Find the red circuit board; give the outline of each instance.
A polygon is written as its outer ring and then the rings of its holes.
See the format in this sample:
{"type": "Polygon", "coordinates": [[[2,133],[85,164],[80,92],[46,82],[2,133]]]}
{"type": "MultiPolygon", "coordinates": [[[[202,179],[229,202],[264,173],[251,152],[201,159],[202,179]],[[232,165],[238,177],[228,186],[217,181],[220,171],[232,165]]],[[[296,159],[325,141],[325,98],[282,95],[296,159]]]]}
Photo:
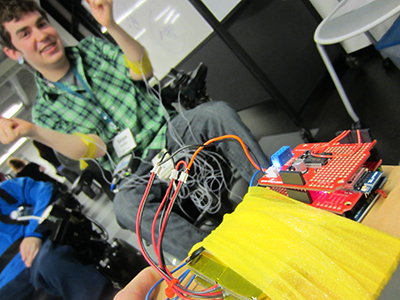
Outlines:
{"type": "Polygon", "coordinates": [[[312,206],[328,210],[340,214],[353,209],[357,202],[363,195],[361,192],[348,189],[351,181],[364,169],[375,171],[380,165],[382,161],[374,162],[367,161],[370,156],[370,151],[377,142],[373,140],[371,143],[353,144],[343,144],[337,143],[331,144],[323,143],[301,144],[292,150],[293,156],[280,170],[286,171],[292,166],[293,162],[300,158],[306,151],[312,151],[323,148],[325,153],[333,153],[326,165],[315,167],[308,167],[307,172],[302,175],[305,181],[304,185],[284,184],[280,176],[274,177],[269,177],[265,174],[259,181],[259,185],[268,187],[282,194],[287,195],[287,189],[303,191],[308,191],[312,200],[312,206]],[[329,145],[325,149],[323,145],[329,145]]]}
{"type": "MultiPolygon", "coordinates": [[[[352,210],[357,203],[357,201],[364,195],[360,192],[351,191],[345,190],[339,190],[332,192],[314,191],[310,191],[311,197],[313,201],[310,205],[318,208],[328,210],[341,215],[348,211],[352,210]]],[[[288,196],[285,188],[270,187],[271,189],[284,195],[288,196]]]]}
{"type": "MultiPolygon", "coordinates": [[[[334,157],[330,159],[326,165],[318,168],[309,167],[307,172],[303,176],[305,180],[305,184],[301,186],[297,185],[292,185],[283,183],[281,177],[268,177],[265,175],[259,180],[259,184],[263,186],[272,186],[296,189],[323,191],[334,191],[344,186],[345,184],[360,167],[362,167],[369,157],[370,155],[370,151],[376,143],[376,140],[370,143],[354,144],[343,144],[337,143],[330,145],[324,149],[324,152],[329,153],[333,153],[334,157]]],[[[309,150],[311,151],[324,145],[324,143],[313,143],[309,144],[302,144],[293,149],[292,152],[294,156],[282,167],[282,171],[286,171],[292,164],[296,160],[303,155],[305,151],[309,150]]]]}

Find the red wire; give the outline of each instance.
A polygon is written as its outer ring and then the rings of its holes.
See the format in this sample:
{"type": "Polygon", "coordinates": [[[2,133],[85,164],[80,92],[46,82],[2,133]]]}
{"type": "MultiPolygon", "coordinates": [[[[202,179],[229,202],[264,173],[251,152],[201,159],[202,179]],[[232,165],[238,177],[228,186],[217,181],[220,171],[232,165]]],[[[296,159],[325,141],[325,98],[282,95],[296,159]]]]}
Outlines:
{"type": "Polygon", "coordinates": [[[169,186],[161,203],[157,211],[153,220],[152,229],[152,240],[153,246],[158,258],[160,266],[162,263],[162,262],[160,250],[160,246],[157,242],[156,244],[155,234],[156,222],[161,211],[164,205],[171,190],[173,185],[174,179],[172,179],[169,186]],[[158,244],[158,248],[157,246],[158,244]]]}
{"type": "MultiPolygon", "coordinates": [[[[159,262],[159,266],[162,266],[161,244],[161,235],[164,233],[160,231],[158,241],[157,243],[155,237],[156,227],[156,223],[161,211],[165,204],[167,200],[174,183],[175,179],[171,179],[169,186],[162,201],[155,214],[152,225],[152,240],[153,246],[159,262]]],[[[174,169],[178,170],[180,165],[184,165],[184,167],[187,167],[187,163],[184,161],[179,161],[174,169]]],[[[172,277],[172,275],[169,270],[170,269],[166,269],[166,273],[170,276],[172,277]]],[[[165,214],[168,215],[168,213],[165,214]]]]}
{"type": "Polygon", "coordinates": [[[166,277],[158,269],[147,255],[145,251],[144,250],[140,233],[140,216],[143,209],[144,204],[153,181],[155,176],[155,173],[151,173],[151,175],[149,181],[142,198],[138,209],[136,220],[136,232],[138,244],[139,247],[141,252],[146,260],[153,268],[157,270],[157,271],[164,279],[165,281],[166,277]]]}
{"type": "MultiPolygon", "coordinates": [[[[155,176],[154,171],[150,177],[149,181],[139,206],[136,222],[136,230],[138,243],[140,250],[148,263],[157,271],[169,286],[172,280],[176,280],[168,269],[164,270],[168,276],[167,276],[153,263],[144,250],[140,233],[140,216],[144,206],[145,201],[148,196],[149,191],[155,176]]],[[[222,297],[222,291],[216,291],[205,293],[206,291],[214,289],[219,285],[215,285],[209,288],[203,289],[201,295],[195,292],[191,293],[183,289],[179,282],[175,282],[171,287],[176,295],[185,300],[192,300],[189,296],[222,297]]],[[[208,145],[214,142],[229,138],[234,138],[240,143],[247,157],[256,169],[260,170],[259,166],[254,161],[250,155],[243,141],[238,137],[234,135],[226,135],[211,139],[204,143],[204,146],[208,145]]],[[[160,213],[162,208],[165,204],[175,179],[172,179],[165,196],[162,201],[153,220],[152,229],[152,241],[155,246],[156,244],[155,237],[156,221],[160,213]]],[[[167,218],[164,218],[160,228],[159,238],[157,244],[154,248],[161,266],[162,262],[160,249],[161,249],[162,236],[166,228],[167,222],[167,218]]],[[[182,163],[186,168],[185,172],[188,173],[197,155],[205,147],[200,147],[195,151],[188,165],[185,161],[178,162],[176,168],[177,170],[182,163]]],[[[171,197],[169,204],[165,213],[168,216],[176,199],[180,187],[183,181],[179,181],[177,188],[171,197]]],[[[214,299],[220,299],[219,297],[214,299]]]]}
{"type": "Polygon", "coordinates": [[[360,130],[357,130],[357,133],[358,143],[361,143],[362,141],[361,133],[360,130]]]}
{"type": "MultiPolygon", "coordinates": [[[[341,140],[343,138],[350,133],[350,130],[345,130],[347,131],[344,131],[336,137],[330,141],[320,146],[319,146],[312,150],[314,151],[315,150],[319,150],[323,151],[331,145],[337,141],[341,140]]],[[[315,154],[314,153],[311,153],[311,154],[315,154]]],[[[318,154],[319,153],[315,153],[316,154],[318,154]]]]}
{"type": "MultiPolygon", "coordinates": [[[[161,211],[167,200],[174,183],[175,179],[171,179],[169,186],[161,203],[157,211],[153,220],[152,227],[152,241],[155,252],[158,258],[159,264],[161,267],[162,263],[162,258],[160,250],[161,248],[161,238],[160,238],[163,232],[160,232],[158,242],[156,242],[155,235],[156,227],[156,223],[159,215],[161,211]]],[[[181,161],[176,164],[175,169],[178,170],[180,166],[181,165],[182,165],[186,168],[187,167],[187,163],[185,161],[181,161]]],[[[172,275],[168,269],[166,269],[168,275],[172,277],[172,275]]],[[[166,215],[168,215],[167,212],[166,215]]]]}
{"type": "MultiPolygon", "coordinates": [[[[175,202],[179,189],[183,182],[179,181],[177,188],[174,192],[168,205],[166,212],[165,212],[167,216],[169,215],[173,205],[175,202]]],[[[161,240],[160,238],[164,232],[166,225],[167,218],[164,218],[160,231],[159,235],[158,248],[160,250],[161,240]]]]}
{"type": "Polygon", "coordinates": [[[334,154],[330,155],[324,154],[314,153],[314,151],[322,150],[323,151],[330,146],[339,141],[346,136],[351,132],[350,130],[346,130],[336,137],[329,142],[312,150],[311,155],[315,157],[324,158],[332,158],[349,156],[354,154],[358,151],[359,151],[362,146],[362,140],[361,135],[359,130],[357,130],[357,139],[358,141],[356,149],[348,153],[338,154],[334,154]]]}
{"type": "MultiPolygon", "coordinates": [[[[167,283],[168,284],[170,283],[171,279],[164,275],[164,273],[159,270],[157,266],[153,263],[144,250],[140,233],[140,216],[144,206],[145,201],[148,196],[149,191],[152,185],[155,175],[154,171],[150,177],[149,181],[142,198],[138,209],[136,221],[136,231],[138,244],[141,252],[146,260],[160,275],[167,283]]],[[[178,285],[174,285],[174,290],[178,296],[185,300],[191,300],[193,299],[187,297],[184,295],[185,291],[178,285]]],[[[202,295],[206,296],[214,296],[215,293],[206,293],[202,295]]],[[[196,296],[196,293],[191,294],[196,296]]]]}

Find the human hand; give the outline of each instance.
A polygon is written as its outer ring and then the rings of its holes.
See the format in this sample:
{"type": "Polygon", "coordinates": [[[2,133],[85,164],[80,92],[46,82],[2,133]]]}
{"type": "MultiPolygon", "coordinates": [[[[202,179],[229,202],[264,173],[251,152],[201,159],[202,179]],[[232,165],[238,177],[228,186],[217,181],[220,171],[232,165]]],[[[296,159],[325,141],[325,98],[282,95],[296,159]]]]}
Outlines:
{"type": "Polygon", "coordinates": [[[22,240],[22,241],[20,245],[20,249],[21,257],[25,264],[28,268],[31,267],[33,261],[39,251],[42,244],[42,240],[40,238],[34,237],[27,237],[22,240]]]}
{"type": "Polygon", "coordinates": [[[8,119],[6,118],[0,117],[0,142],[3,144],[8,144],[13,142],[17,140],[22,137],[26,137],[31,135],[30,134],[34,131],[35,125],[29,122],[16,118],[12,118],[8,119]]]}
{"type": "Polygon", "coordinates": [[[97,21],[103,26],[107,28],[109,28],[115,24],[114,18],[113,15],[113,1],[111,0],[85,0],[89,5],[91,9],[92,14],[97,21]]]}
{"type": "MultiPolygon", "coordinates": [[[[114,300],[141,300],[145,299],[147,294],[154,284],[161,278],[159,274],[152,267],[148,267],[143,270],[127,285],[114,297],[114,300]]],[[[156,299],[159,292],[159,288],[156,288],[151,295],[150,299],[156,299]]],[[[165,296],[162,297],[165,299],[165,296]]]]}

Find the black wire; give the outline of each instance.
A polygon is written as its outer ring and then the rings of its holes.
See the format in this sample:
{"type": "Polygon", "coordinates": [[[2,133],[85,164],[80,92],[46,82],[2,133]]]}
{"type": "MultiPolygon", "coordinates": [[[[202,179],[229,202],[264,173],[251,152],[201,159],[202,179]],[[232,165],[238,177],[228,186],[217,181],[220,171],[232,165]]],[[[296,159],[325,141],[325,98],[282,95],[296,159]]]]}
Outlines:
{"type": "MultiPolygon", "coordinates": [[[[162,254],[162,243],[163,233],[159,238],[161,239],[159,252],[160,250],[160,256],[162,260],[161,265],[162,263],[162,268],[158,266],[157,262],[154,261],[147,250],[146,247],[142,247],[143,250],[145,254],[148,258],[153,264],[163,275],[171,280],[173,280],[172,279],[165,270],[165,260],[163,255],[162,254]]],[[[206,291],[194,291],[187,288],[181,285],[180,284],[180,288],[186,293],[189,294],[193,297],[195,298],[210,299],[214,299],[215,297],[206,296],[202,296],[202,294],[206,294],[212,292],[217,291],[221,288],[217,287],[206,291]]],[[[137,233],[141,239],[141,227],[140,225],[142,220],[143,214],[144,209],[148,199],[147,194],[143,201],[143,204],[142,209],[139,213],[138,219],[139,225],[139,232],[137,233]]],[[[154,181],[154,176],[149,183],[149,191],[154,181]]],[[[170,213],[165,216],[167,218],[166,221],[167,223],[170,213]]],[[[177,194],[178,193],[180,188],[179,186],[177,194]]],[[[142,238],[142,242],[143,244],[143,240],[142,238]]]]}
{"type": "MultiPolygon", "coordinates": [[[[165,223],[166,225],[163,232],[159,232],[159,238],[161,242],[160,243],[160,248],[159,250],[161,254],[163,253],[163,249],[162,242],[167,225],[169,217],[170,217],[172,210],[172,204],[170,212],[165,211],[165,213],[160,220],[160,227],[162,223],[162,221],[163,223],[165,218],[165,223]]],[[[178,189],[176,190],[176,194],[178,194],[180,190],[181,186],[182,185],[178,185],[178,189]]],[[[162,264],[165,268],[165,261],[163,258],[163,254],[162,256],[162,264]]],[[[167,205],[164,206],[167,207],[167,205]]]]}
{"type": "MultiPolygon", "coordinates": [[[[152,259],[145,247],[143,247],[144,251],[151,261],[166,277],[170,278],[165,270],[166,266],[165,259],[163,253],[162,241],[164,237],[166,227],[165,225],[164,232],[159,232],[160,246],[159,250],[161,262],[161,266],[157,267],[157,263],[152,259]]],[[[164,153],[159,163],[161,165],[172,159],[180,152],[186,149],[193,148],[198,148],[202,147],[204,148],[213,147],[223,141],[217,141],[206,145],[203,144],[199,145],[190,145],[182,147],[176,151],[170,156],[165,160],[166,153],[164,153]]],[[[216,296],[205,296],[202,294],[207,294],[215,291],[222,290],[218,286],[210,290],[204,291],[193,291],[184,287],[185,286],[180,286],[182,290],[186,292],[195,298],[212,299],[216,296]]],[[[250,155],[262,172],[264,172],[262,166],[257,158],[251,150],[246,144],[245,146],[250,155]]],[[[165,211],[166,207],[165,207],[160,219],[160,226],[165,219],[166,226],[172,210],[172,206],[170,212],[168,213],[165,211]]],[[[147,201],[147,197],[146,197],[143,204],[143,208],[140,213],[138,221],[141,222],[143,210],[147,201]]],[[[179,186],[176,194],[178,195],[181,187],[179,186]]],[[[140,223],[139,225],[139,235],[140,233],[140,223]]],[[[231,137],[227,139],[232,139],[231,137]]]]}
{"type": "Polygon", "coordinates": [[[248,151],[251,155],[253,159],[257,165],[260,169],[260,170],[264,175],[265,173],[261,164],[257,158],[254,154],[251,149],[246,146],[246,147],[248,151]]]}
{"type": "MultiPolygon", "coordinates": [[[[171,159],[179,153],[186,149],[191,148],[197,148],[201,147],[206,148],[213,147],[220,143],[224,141],[225,140],[220,140],[222,141],[216,141],[207,145],[202,144],[200,145],[189,145],[182,147],[176,151],[169,157],[164,161],[165,155],[168,153],[164,153],[161,160],[160,161],[159,165],[161,165],[165,163],[169,160],[171,159]]],[[[247,150],[256,164],[259,168],[261,172],[265,174],[265,173],[262,166],[252,150],[245,144],[245,146],[247,150]]],[[[232,138],[227,138],[227,140],[230,139],[232,139],[238,142],[236,139],[232,138]]]]}
{"type": "MultiPolygon", "coordinates": [[[[164,219],[168,205],[165,205],[167,204],[167,200],[166,202],[162,210],[162,211],[159,222],[159,237],[157,238],[161,239],[159,253],[160,251],[160,256],[161,262],[160,260],[161,267],[165,269],[166,267],[165,258],[162,245],[162,236],[160,237],[161,228],[162,224],[164,221],[164,219]]],[[[169,195],[166,195],[166,197],[169,197],[170,193],[169,195]]],[[[170,192],[171,194],[171,191],[170,192]]],[[[165,229],[164,230],[165,232],[165,229]]]]}
{"type": "Polygon", "coordinates": [[[177,150],[169,157],[164,161],[165,155],[168,153],[165,153],[160,161],[159,165],[161,165],[165,163],[169,160],[173,158],[175,156],[180,152],[189,148],[196,148],[196,149],[200,147],[208,148],[209,147],[213,147],[214,145],[214,143],[212,143],[208,145],[202,145],[204,144],[198,145],[189,145],[182,147],[177,150]]]}
{"type": "MultiPolygon", "coordinates": [[[[138,219],[139,225],[139,232],[137,233],[142,240],[142,244],[143,243],[143,239],[141,237],[141,223],[143,215],[144,209],[148,199],[147,194],[144,200],[143,199],[143,204],[142,209],[139,213],[138,219]]],[[[166,277],[170,278],[166,271],[165,270],[158,267],[157,268],[158,263],[154,261],[149,253],[146,248],[147,247],[142,247],[145,254],[148,258],[160,272],[162,272],[166,277]]],[[[148,184],[150,184],[149,189],[150,190],[154,180],[154,176],[152,180],[150,177],[151,182],[148,184]]]]}

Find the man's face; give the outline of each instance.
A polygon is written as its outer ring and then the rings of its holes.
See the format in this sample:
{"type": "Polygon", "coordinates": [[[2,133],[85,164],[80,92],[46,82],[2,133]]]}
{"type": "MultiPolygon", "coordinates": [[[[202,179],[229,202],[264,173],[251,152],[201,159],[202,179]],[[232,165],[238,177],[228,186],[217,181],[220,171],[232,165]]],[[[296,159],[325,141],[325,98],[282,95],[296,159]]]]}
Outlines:
{"type": "Polygon", "coordinates": [[[65,57],[64,50],[61,40],[55,28],[51,26],[47,20],[41,16],[40,12],[33,12],[25,15],[17,22],[13,21],[4,23],[4,26],[11,36],[11,40],[16,50],[10,49],[9,48],[5,49],[6,54],[12,58],[17,60],[20,55],[32,66],[40,71],[43,68],[48,68],[52,66],[56,66],[61,62],[63,62],[65,57]]]}

